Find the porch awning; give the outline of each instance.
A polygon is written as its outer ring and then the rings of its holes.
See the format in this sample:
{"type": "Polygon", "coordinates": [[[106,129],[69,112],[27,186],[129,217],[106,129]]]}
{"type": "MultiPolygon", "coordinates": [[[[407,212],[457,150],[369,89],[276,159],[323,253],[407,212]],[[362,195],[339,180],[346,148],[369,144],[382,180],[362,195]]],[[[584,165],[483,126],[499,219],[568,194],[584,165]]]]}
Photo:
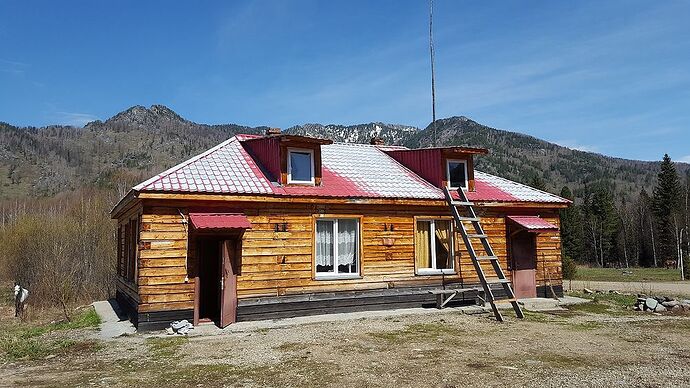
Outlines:
{"type": "Polygon", "coordinates": [[[559,227],[537,216],[508,216],[507,218],[520,226],[525,229],[529,231],[538,233],[541,232],[554,232],[559,231],[559,227]]]}
{"type": "Polygon", "coordinates": [[[251,229],[251,223],[244,214],[240,213],[190,213],[189,217],[194,228],[199,229],[251,229]]]}

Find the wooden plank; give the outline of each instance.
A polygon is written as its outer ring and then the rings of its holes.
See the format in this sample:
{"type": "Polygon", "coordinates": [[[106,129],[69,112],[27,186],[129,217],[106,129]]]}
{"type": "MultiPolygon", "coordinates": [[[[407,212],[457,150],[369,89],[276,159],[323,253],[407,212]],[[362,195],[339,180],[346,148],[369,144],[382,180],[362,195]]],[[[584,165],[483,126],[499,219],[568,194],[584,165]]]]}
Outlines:
{"type": "Polygon", "coordinates": [[[171,267],[146,267],[139,270],[139,277],[151,277],[170,276],[174,276],[176,275],[184,277],[187,273],[187,272],[184,266],[175,266],[171,267]]]}
{"type": "Polygon", "coordinates": [[[194,279],[190,277],[190,282],[188,283],[175,284],[157,285],[144,285],[139,287],[140,293],[143,295],[159,294],[176,293],[184,293],[193,292],[194,288],[194,279]]]}
{"type": "Polygon", "coordinates": [[[142,231],[140,235],[140,240],[144,241],[149,240],[187,240],[187,233],[183,232],[160,232],[142,231]]]}
{"type": "Polygon", "coordinates": [[[171,302],[186,302],[193,301],[194,297],[194,292],[188,292],[186,293],[176,293],[154,294],[145,294],[141,295],[141,303],[150,304],[157,304],[171,302]]]}
{"type": "Polygon", "coordinates": [[[175,267],[184,266],[184,258],[149,258],[145,259],[139,259],[139,266],[140,270],[144,268],[163,267],[175,267]]]}
{"type": "Polygon", "coordinates": [[[140,304],[138,310],[140,313],[145,312],[150,312],[171,310],[194,309],[193,301],[184,301],[182,302],[174,302],[152,303],[144,303],[140,304]]]}
{"type": "Polygon", "coordinates": [[[186,249],[159,249],[155,250],[145,249],[139,251],[139,257],[142,259],[151,259],[174,258],[180,258],[184,259],[187,254],[186,249]]]}
{"type": "Polygon", "coordinates": [[[185,275],[171,275],[169,276],[159,276],[143,277],[139,277],[139,285],[153,285],[174,284],[184,284],[185,280],[185,275]]]}

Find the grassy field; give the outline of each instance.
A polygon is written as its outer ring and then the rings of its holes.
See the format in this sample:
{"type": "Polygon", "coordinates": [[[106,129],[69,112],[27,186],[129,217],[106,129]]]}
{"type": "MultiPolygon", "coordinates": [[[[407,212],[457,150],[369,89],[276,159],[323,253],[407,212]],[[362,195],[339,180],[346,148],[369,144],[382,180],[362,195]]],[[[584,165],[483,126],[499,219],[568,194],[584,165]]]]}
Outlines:
{"type": "Polygon", "coordinates": [[[604,268],[593,268],[582,266],[578,266],[575,280],[592,281],[632,282],[651,281],[661,282],[680,281],[680,271],[674,269],[652,268],[630,268],[626,269],[604,268]]]}

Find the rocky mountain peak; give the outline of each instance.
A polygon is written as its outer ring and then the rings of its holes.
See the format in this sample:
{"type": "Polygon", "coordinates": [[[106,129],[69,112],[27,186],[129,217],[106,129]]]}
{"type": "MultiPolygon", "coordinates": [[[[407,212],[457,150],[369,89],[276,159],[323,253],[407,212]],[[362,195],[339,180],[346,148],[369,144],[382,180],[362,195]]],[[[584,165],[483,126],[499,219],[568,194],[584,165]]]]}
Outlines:
{"type": "Polygon", "coordinates": [[[183,123],[187,121],[171,109],[163,105],[153,105],[149,108],[139,105],[135,105],[122,112],[117,114],[105,121],[106,124],[117,124],[138,127],[156,127],[162,124],[169,124],[172,122],[179,122],[183,123]]]}

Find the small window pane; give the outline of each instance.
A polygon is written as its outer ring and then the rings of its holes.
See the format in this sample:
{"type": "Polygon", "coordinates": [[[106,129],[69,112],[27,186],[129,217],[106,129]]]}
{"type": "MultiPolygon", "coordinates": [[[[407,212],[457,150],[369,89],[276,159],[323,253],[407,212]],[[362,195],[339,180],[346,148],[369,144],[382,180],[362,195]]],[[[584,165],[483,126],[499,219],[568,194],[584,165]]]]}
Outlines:
{"type": "Polygon", "coordinates": [[[338,221],[338,234],[337,238],[338,244],[338,272],[345,273],[357,273],[357,240],[356,236],[357,230],[357,220],[351,219],[342,219],[338,221]]]}
{"type": "Polygon", "coordinates": [[[418,269],[423,269],[432,268],[432,258],[430,240],[431,221],[417,221],[417,229],[415,238],[416,250],[416,264],[418,269]]]}
{"type": "Polygon", "coordinates": [[[334,272],[334,235],[333,231],[334,221],[326,221],[318,220],[316,224],[316,272],[334,272]]]}
{"type": "Polygon", "coordinates": [[[450,221],[435,220],[435,243],[436,253],[435,257],[436,263],[436,269],[453,269],[453,261],[451,255],[451,244],[450,221]]]}
{"type": "Polygon", "coordinates": [[[459,162],[449,161],[448,164],[450,187],[457,188],[466,187],[465,162],[459,162]]]}
{"type": "Polygon", "coordinates": [[[313,179],[312,174],[312,165],[311,154],[307,152],[300,152],[290,151],[290,164],[291,170],[290,172],[292,181],[300,181],[309,182],[313,179]]]}

